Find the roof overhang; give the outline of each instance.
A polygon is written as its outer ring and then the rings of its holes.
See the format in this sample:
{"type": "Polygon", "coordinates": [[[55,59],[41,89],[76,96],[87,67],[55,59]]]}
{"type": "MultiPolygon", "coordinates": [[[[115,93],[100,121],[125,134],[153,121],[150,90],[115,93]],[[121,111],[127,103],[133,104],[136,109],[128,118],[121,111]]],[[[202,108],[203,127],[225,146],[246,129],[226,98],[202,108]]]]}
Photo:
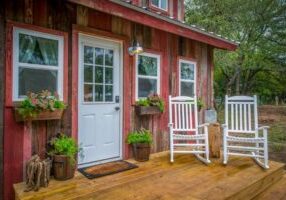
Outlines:
{"type": "Polygon", "coordinates": [[[120,0],[67,0],[69,1],[78,4],[112,15],[116,16],[138,23],[154,28],[178,35],[204,43],[208,44],[216,48],[234,51],[239,45],[233,41],[220,37],[219,36],[202,30],[183,23],[177,20],[171,19],[167,17],[158,14],[145,9],[125,2],[120,0]]]}

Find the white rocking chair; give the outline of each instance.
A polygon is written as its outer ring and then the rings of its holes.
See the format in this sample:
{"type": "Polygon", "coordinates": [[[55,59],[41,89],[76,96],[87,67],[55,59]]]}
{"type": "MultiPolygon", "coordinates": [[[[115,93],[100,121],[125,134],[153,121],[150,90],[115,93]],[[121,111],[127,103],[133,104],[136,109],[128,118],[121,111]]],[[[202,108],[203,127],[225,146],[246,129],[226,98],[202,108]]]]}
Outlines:
{"type": "Polygon", "coordinates": [[[229,155],[238,156],[244,156],[253,158],[256,163],[265,169],[269,169],[268,162],[268,143],[267,136],[269,127],[267,126],[258,127],[257,99],[256,95],[252,97],[246,96],[235,96],[231,97],[225,96],[225,123],[223,126],[223,151],[224,159],[223,163],[227,164],[229,155]],[[262,130],[262,136],[258,135],[260,130],[262,130]]]}
{"type": "Polygon", "coordinates": [[[206,164],[210,163],[209,156],[208,131],[208,124],[203,124],[199,126],[198,123],[197,101],[196,96],[194,98],[182,96],[174,97],[169,96],[169,118],[170,140],[170,161],[174,163],[174,153],[179,153],[194,154],[198,159],[206,164]],[[199,133],[199,128],[203,128],[203,133],[199,133]],[[205,154],[204,158],[201,154],[205,154]]]}

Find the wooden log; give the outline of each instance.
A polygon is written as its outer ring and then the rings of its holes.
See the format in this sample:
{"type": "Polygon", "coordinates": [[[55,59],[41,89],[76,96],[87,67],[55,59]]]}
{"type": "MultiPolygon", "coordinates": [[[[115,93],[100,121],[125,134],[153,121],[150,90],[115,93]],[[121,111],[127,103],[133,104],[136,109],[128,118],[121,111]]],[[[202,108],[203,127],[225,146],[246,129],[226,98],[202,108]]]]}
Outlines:
{"type": "Polygon", "coordinates": [[[222,142],[221,131],[220,124],[218,123],[214,123],[210,124],[208,129],[209,137],[210,157],[213,158],[220,158],[220,150],[222,142]]]}

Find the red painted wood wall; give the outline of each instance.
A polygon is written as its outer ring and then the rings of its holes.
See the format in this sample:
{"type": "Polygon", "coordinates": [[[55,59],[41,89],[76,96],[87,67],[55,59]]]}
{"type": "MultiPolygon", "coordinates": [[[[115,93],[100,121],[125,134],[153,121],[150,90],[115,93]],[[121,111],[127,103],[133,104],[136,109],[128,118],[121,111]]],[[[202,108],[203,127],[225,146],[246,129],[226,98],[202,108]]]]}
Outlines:
{"type": "MultiPolygon", "coordinates": [[[[134,57],[128,55],[127,49],[134,37],[134,22],[63,1],[49,0],[34,1],[32,0],[10,0],[5,2],[6,20],[11,20],[10,23],[6,23],[6,77],[6,83],[5,98],[4,119],[5,123],[4,130],[4,199],[13,199],[13,193],[12,184],[23,180],[24,172],[24,164],[32,153],[39,153],[44,156],[47,139],[60,131],[62,131],[77,138],[77,59],[77,33],[82,32],[119,39],[124,42],[124,105],[124,125],[123,132],[126,137],[129,131],[143,126],[150,129],[153,133],[154,141],[152,152],[156,152],[167,150],[169,145],[169,140],[167,124],[168,122],[168,104],[167,102],[169,94],[178,95],[178,58],[183,57],[189,59],[197,60],[197,93],[208,106],[212,106],[212,73],[213,69],[212,60],[212,47],[205,44],[156,29],[138,24],[136,26],[136,34],[137,38],[146,51],[153,52],[160,54],[162,63],[161,72],[161,95],[164,99],[166,103],[166,111],[163,115],[141,119],[134,113],[135,93],[135,74],[134,57]],[[68,38],[68,46],[65,50],[67,61],[67,70],[66,75],[68,79],[66,90],[68,104],[70,105],[61,121],[37,122],[31,124],[15,123],[13,113],[13,104],[11,100],[12,90],[11,80],[12,76],[11,72],[12,42],[11,34],[13,22],[18,22],[33,25],[47,29],[64,32],[68,38]],[[29,148],[29,143],[33,144],[29,148]]],[[[124,144],[124,158],[128,158],[131,154],[128,145],[124,144]]]]}

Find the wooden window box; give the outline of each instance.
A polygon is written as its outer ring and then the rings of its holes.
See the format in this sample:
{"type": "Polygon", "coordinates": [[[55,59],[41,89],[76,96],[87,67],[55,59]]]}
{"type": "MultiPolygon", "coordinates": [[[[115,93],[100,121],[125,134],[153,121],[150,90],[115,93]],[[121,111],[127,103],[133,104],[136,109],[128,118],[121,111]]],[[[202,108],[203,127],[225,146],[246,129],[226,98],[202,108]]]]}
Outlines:
{"type": "Polygon", "coordinates": [[[156,106],[135,106],[136,113],[139,115],[153,115],[160,114],[162,113],[158,107],[156,106]]]}
{"type": "Polygon", "coordinates": [[[58,109],[54,111],[43,111],[39,113],[36,117],[28,118],[24,119],[22,115],[20,115],[17,108],[15,110],[15,118],[16,122],[29,121],[47,120],[57,120],[61,119],[63,114],[64,110],[60,109],[58,109]]]}

